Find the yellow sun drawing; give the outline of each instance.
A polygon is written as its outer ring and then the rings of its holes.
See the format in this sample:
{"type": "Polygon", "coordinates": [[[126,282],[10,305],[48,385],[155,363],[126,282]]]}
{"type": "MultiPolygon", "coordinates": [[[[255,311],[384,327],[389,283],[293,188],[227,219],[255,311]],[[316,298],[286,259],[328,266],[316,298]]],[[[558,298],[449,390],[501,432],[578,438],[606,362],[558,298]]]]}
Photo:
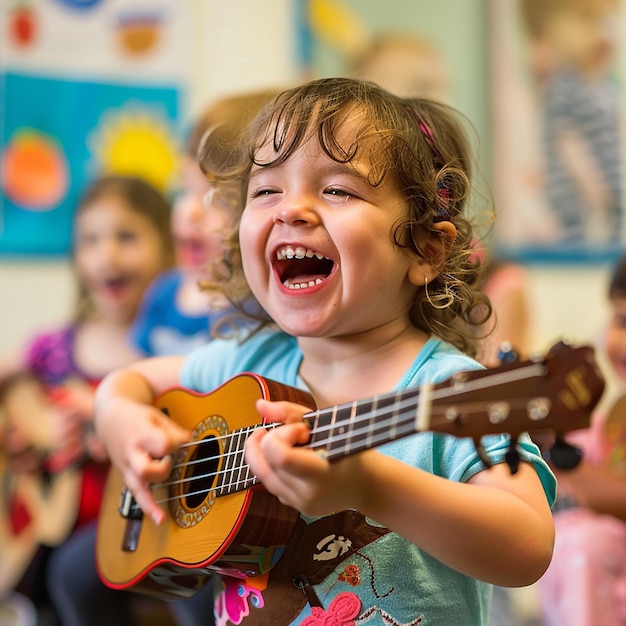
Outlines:
{"type": "Polygon", "coordinates": [[[173,131],[171,121],[165,116],[138,103],[127,103],[123,108],[106,110],[101,117],[98,126],[89,136],[89,144],[94,158],[97,171],[101,174],[112,174],[138,176],[146,180],[163,192],[172,191],[178,181],[181,152],[179,142],[173,131]]]}

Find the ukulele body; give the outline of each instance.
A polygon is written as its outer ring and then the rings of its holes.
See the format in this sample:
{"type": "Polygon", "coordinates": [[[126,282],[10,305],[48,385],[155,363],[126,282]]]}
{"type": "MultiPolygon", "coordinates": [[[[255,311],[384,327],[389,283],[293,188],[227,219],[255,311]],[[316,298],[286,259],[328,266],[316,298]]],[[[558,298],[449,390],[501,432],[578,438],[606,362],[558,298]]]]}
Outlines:
{"type": "Polygon", "coordinates": [[[163,394],[155,404],[179,425],[193,431],[193,441],[201,444],[182,448],[174,457],[174,467],[168,483],[153,488],[154,499],[167,511],[166,521],[157,527],[150,519],[129,519],[121,515],[118,508],[124,485],[120,473],[112,467],[107,481],[97,533],[96,552],[99,574],[108,586],[119,589],[134,587],[138,591],[166,599],[192,596],[212,574],[245,577],[266,573],[280,558],[296,524],[298,513],[258,486],[223,494],[223,483],[235,484],[246,479],[234,465],[243,463],[243,454],[223,449],[225,435],[264,423],[255,408],[256,399],[286,400],[314,407],[311,395],[249,373],[232,379],[211,393],[203,395],[181,389],[174,389],[163,394]],[[215,484],[207,483],[203,476],[211,476],[215,484]]]}

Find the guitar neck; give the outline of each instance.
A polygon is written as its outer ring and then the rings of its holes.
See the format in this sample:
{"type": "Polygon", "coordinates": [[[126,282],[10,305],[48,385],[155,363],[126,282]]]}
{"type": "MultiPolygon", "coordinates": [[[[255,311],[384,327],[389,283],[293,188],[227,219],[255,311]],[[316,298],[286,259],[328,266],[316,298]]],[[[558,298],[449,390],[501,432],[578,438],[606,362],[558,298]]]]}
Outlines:
{"type": "Polygon", "coordinates": [[[378,396],[372,398],[309,413],[305,417],[311,427],[311,439],[309,447],[321,453],[330,461],[387,443],[396,439],[405,437],[416,432],[416,420],[425,417],[429,410],[429,402],[432,386],[427,386],[378,396]]]}
{"type": "MultiPolygon", "coordinates": [[[[304,417],[311,429],[309,447],[324,455],[330,461],[388,443],[415,433],[429,431],[461,437],[469,437],[478,442],[484,435],[508,433],[514,442],[521,433],[531,430],[552,430],[558,434],[588,426],[591,413],[604,390],[604,380],[596,365],[591,348],[583,346],[550,356],[541,361],[525,361],[485,370],[462,372],[437,385],[425,384],[418,388],[412,388],[307,413],[304,417]]],[[[246,438],[258,425],[233,432],[226,457],[225,468],[218,486],[218,495],[249,488],[258,482],[243,459],[246,438]]],[[[264,428],[273,429],[277,424],[265,424],[264,428]]]]}
{"type": "Polygon", "coordinates": [[[459,373],[440,385],[424,384],[420,387],[403,390],[313,412],[306,415],[312,427],[310,447],[323,452],[330,461],[388,443],[415,433],[429,431],[476,438],[488,434],[506,432],[515,436],[527,429],[528,423],[516,427],[513,418],[521,410],[525,415],[531,403],[549,403],[549,399],[529,388],[526,396],[519,390],[512,390],[512,386],[526,387],[529,379],[540,377],[545,373],[545,365],[538,363],[525,363],[518,368],[507,367],[505,371],[491,370],[459,373]]]}

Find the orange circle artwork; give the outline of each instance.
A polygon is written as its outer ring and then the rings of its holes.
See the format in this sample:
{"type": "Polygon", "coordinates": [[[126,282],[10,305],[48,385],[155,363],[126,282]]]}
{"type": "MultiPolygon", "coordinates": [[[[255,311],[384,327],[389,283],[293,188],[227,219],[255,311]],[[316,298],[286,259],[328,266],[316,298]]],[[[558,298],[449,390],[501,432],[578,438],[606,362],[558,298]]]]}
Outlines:
{"type": "Polygon", "coordinates": [[[21,208],[38,211],[46,211],[55,208],[66,195],[69,184],[69,171],[65,154],[56,140],[50,136],[31,128],[20,128],[13,134],[2,155],[1,170],[1,184],[6,197],[21,208]]]}

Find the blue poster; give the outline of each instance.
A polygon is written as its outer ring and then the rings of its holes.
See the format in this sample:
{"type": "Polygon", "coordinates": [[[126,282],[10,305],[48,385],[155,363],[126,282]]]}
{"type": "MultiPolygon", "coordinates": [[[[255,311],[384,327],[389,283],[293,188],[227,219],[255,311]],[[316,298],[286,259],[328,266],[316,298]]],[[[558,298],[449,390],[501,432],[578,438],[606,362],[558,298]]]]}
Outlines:
{"type": "Polygon", "coordinates": [[[47,78],[8,72],[3,78],[5,95],[0,130],[0,256],[65,255],[70,249],[72,216],[82,190],[97,176],[108,174],[124,174],[141,176],[167,194],[177,185],[180,147],[177,143],[180,89],[164,86],[136,86],[47,78]]]}

